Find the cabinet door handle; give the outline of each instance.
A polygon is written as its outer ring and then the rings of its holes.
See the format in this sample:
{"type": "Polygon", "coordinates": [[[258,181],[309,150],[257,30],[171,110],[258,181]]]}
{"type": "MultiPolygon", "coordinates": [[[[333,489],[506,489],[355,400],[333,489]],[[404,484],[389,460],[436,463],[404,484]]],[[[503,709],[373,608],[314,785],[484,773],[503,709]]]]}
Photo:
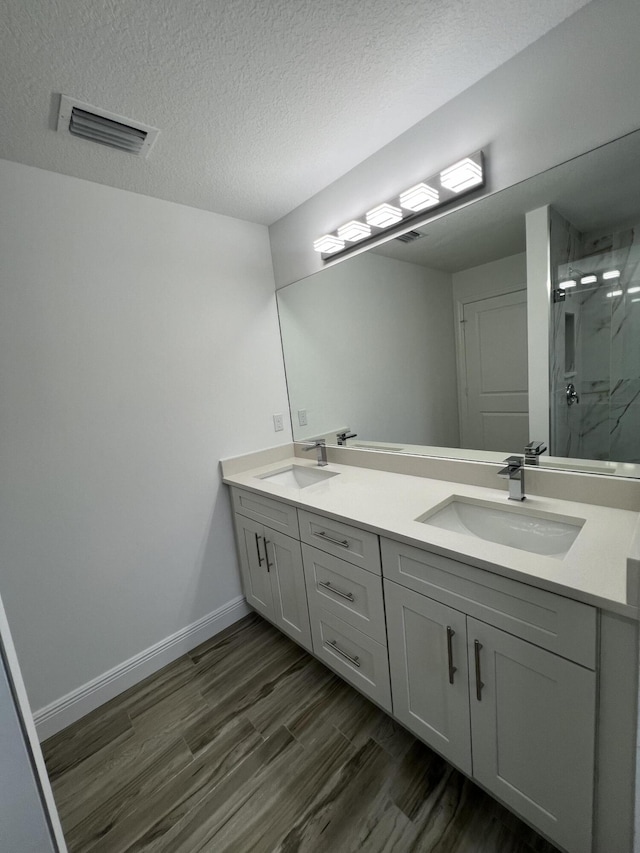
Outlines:
{"type": "Polygon", "coordinates": [[[476,674],[476,697],[478,701],[481,701],[481,695],[482,689],[485,685],[481,680],[480,652],[483,647],[481,643],[476,639],[474,642],[475,668],[476,674]]]}
{"type": "Polygon", "coordinates": [[[255,532],[256,550],[257,550],[258,562],[259,567],[261,566],[264,560],[264,559],[261,555],[259,545],[259,540],[261,537],[256,533],[255,532]]]}
{"type": "Polygon", "coordinates": [[[454,685],[454,673],[458,670],[453,664],[452,639],[455,635],[455,631],[448,625],[446,629],[447,633],[447,644],[448,666],[449,684],[454,685]]]}
{"type": "Polygon", "coordinates": [[[269,573],[272,567],[273,567],[273,563],[270,563],[269,558],[268,551],[268,547],[267,547],[270,543],[270,541],[265,538],[263,538],[264,545],[265,557],[267,565],[267,570],[269,573]]]}
{"type": "Polygon", "coordinates": [[[335,594],[351,602],[355,601],[353,593],[346,593],[338,589],[333,587],[330,582],[318,582],[318,586],[322,587],[335,594]]]}
{"type": "Polygon", "coordinates": [[[339,540],[331,537],[324,531],[319,531],[312,534],[318,537],[322,538],[332,543],[344,548],[349,548],[349,544],[348,540],[339,540]]]}
{"type": "Polygon", "coordinates": [[[357,667],[360,668],[361,665],[358,656],[353,657],[341,649],[339,647],[335,641],[327,641],[326,645],[357,667]]]}

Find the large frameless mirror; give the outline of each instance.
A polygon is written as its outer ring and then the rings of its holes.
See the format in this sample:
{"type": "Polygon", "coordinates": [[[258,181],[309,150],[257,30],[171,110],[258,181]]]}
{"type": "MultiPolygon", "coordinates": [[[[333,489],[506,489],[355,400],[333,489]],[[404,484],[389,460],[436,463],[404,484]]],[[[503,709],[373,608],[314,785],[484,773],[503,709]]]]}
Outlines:
{"type": "Polygon", "coordinates": [[[624,476],[640,476],[640,169],[640,130],[440,218],[278,291],[283,347],[295,440],[323,435],[336,444],[339,432],[357,433],[347,444],[363,448],[501,462],[510,453],[523,453],[525,444],[542,438],[549,449],[539,458],[540,465],[624,476]],[[543,402],[528,394],[528,384],[540,369],[548,392],[543,402]],[[544,288],[545,317],[532,316],[532,287],[544,288]],[[545,230],[535,232],[536,212],[547,209],[545,230]],[[543,422],[547,434],[534,434],[530,424],[543,422]]]}

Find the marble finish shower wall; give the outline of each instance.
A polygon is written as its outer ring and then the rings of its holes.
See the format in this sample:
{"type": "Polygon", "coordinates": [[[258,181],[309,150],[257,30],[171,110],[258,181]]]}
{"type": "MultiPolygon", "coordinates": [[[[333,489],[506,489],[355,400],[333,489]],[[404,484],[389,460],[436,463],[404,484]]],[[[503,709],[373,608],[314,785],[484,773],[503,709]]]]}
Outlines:
{"type": "Polygon", "coordinates": [[[556,289],[558,281],[608,269],[620,269],[620,279],[603,282],[600,275],[598,284],[567,290],[565,301],[554,304],[552,314],[552,445],[554,453],[580,458],[612,460],[622,462],[640,462],[640,294],[627,293],[629,287],[640,286],[640,228],[629,228],[615,233],[582,236],[556,213],[556,239],[551,246],[552,286],[556,289]],[[574,314],[575,357],[572,371],[566,363],[566,344],[567,314],[574,314]],[[580,405],[566,406],[566,386],[568,382],[573,382],[580,397],[580,405]],[[617,288],[624,292],[619,296],[606,296],[617,288]]]}

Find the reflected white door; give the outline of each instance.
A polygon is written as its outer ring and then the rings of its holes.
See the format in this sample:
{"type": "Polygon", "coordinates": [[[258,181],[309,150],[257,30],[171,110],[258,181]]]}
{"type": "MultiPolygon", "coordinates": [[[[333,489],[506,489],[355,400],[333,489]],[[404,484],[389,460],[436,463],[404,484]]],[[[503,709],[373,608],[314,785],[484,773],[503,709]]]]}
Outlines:
{"type": "Polygon", "coordinates": [[[527,314],[526,289],[516,292],[466,303],[463,307],[460,362],[462,383],[461,408],[461,446],[474,449],[522,453],[525,445],[529,440],[528,407],[527,314]]]}

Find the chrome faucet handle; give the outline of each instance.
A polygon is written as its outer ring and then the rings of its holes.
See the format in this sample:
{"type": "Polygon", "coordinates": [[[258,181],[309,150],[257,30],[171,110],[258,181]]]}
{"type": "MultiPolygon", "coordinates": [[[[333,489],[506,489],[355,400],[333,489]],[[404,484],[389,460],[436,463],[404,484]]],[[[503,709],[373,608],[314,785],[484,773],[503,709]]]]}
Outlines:
{"type": "Polygon", "coordinates": [[[539,456],[547,450],[546,445],[541,441],[531,441],[524,447],[525,457],[525,464],[530,465],[539,465],[539,456]]]}
{"type": "Polygon", "coordinates": [[[523,457],[513,455],[505,458],[506,467],[498,471],[498,476],[509,480],[509,500],[523,501],[525,498],[524,485],[524,462],[523,457]]]}
{"type": "Polygon", "coordinates": [[[347,440],[355,437],[358,435],[355,433],[345,431],[341,433],[337,433],[337,442],[339,446],[345,446],[347,440]]]}
{"type": "Polygon", "coordinates": [[[302,449],[305,452],[315,449],[317,450],[317,465],[321,467],[328,465],[327,458],[326,442],[324,438],[313,440],[305,444],[302,449]]]}
{"type": "Polygon", "coordinates": [[[515,472],[522,467],[524,461],[522,456],[512,455],[503,460],[507,465],[506,467],[499,472],[499,476],[509,476],[509,474],[515,472]]]}

